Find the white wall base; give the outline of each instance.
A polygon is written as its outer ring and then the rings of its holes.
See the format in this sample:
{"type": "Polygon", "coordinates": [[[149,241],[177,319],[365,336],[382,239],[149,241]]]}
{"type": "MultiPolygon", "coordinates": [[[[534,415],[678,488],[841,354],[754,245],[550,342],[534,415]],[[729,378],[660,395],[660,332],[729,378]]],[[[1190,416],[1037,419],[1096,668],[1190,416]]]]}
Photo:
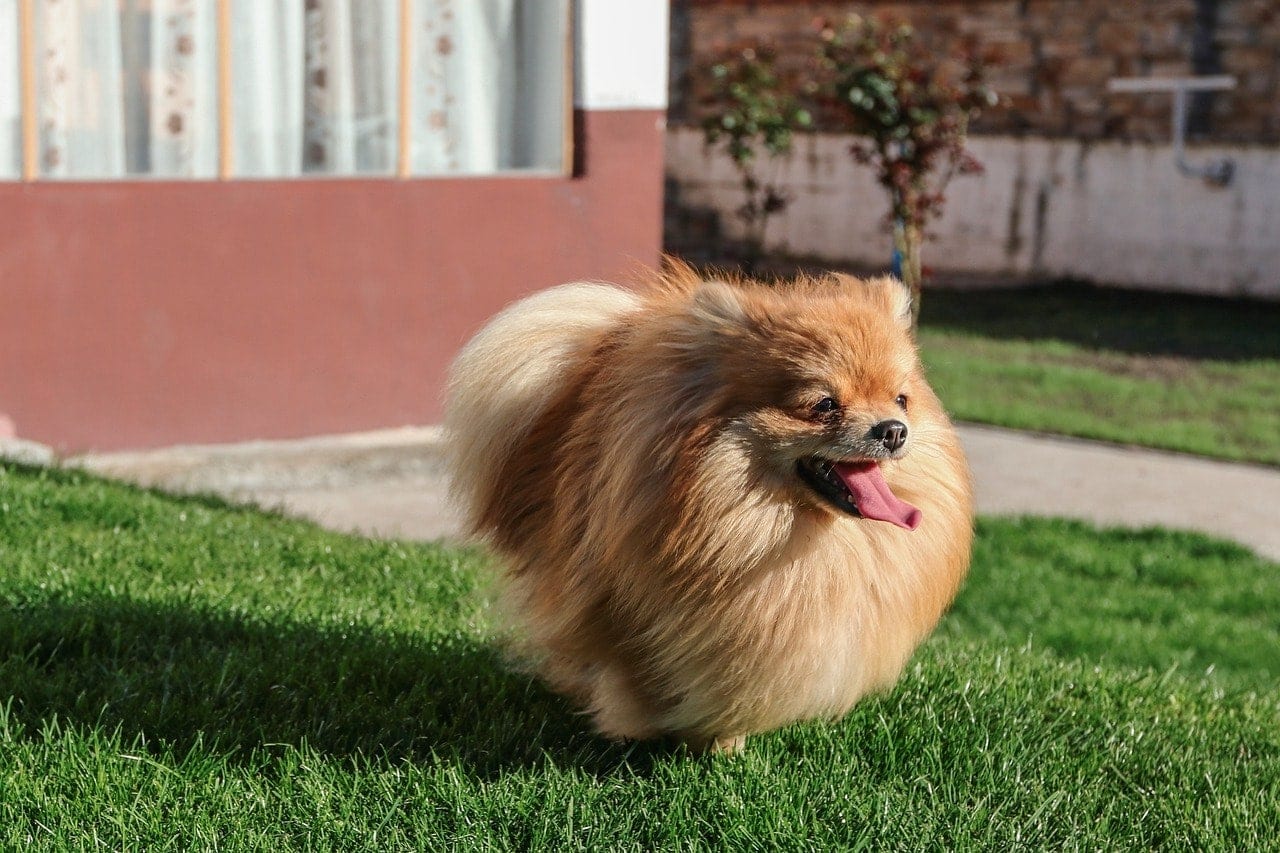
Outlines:
{"type": "MultiPolygon", "coordinates": [[[[955,272],[1077,278],[1141,288],[1217,294],[1241,294],[1280,300],[1280,148],[1222,147],[1190,150],[1191,161],[1227,156],[1236,160],[1235,180],[1223,189],[1178,174],[1170,146],[1006,137],[974,137],[970,147],[987,168],[984,175],[958,177],[950,185],[945,213],[929,230],[936,237],[924,247],[924,265],[955,272]]],[[[766,241],[771,250],[859,265],[885,266],[891,242],[883,223],[888,201],[867,167],[856,165],[848,155],[849,139],[836,133],[800,136],[789,159],[772,165],[777,178],[793,194],[789,207],[771,221],[766,241]]],[[[727,236],[741,236],[741,224],[731,212],[741,204],[741,191],[730,159],[706,154],[697,129],[674,128],[667,135],[667,175],[678,183],[680,204],[717,210],[727,236]]]]}

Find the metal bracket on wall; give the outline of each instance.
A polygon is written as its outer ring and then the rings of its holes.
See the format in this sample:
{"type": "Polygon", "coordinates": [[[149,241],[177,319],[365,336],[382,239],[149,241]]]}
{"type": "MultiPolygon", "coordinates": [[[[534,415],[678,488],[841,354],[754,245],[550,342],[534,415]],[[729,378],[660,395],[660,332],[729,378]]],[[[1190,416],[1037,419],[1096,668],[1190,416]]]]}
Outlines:
{"type": "Polygon", "coordinates": [[[1173,93],[1173,146],[1177,168],[1183,175],[1201,178],[1216,186],[1225,186],[1231,182],[1236,164],[1229,158],[1215,160],[1199,165],[1188,162],[1185,153],[1185,141],[1189,92],[1229,90],[1235,88],[1237,82],[1235,77],[1227,75],[1177,78],[1116,78],[1108,81],[1108,91],[1137,93],[1168,92],[1173,93]]]}

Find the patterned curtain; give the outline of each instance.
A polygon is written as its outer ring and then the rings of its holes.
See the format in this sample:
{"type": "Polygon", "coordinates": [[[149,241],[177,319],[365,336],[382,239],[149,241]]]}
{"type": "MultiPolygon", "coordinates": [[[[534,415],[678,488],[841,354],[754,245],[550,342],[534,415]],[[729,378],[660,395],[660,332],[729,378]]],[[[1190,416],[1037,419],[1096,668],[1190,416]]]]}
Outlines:
{"type": "Polygon", "coordinates": [[[213,177],[218,173],[217,65],[216,6],[207,0],[151,0],[149,60],[137,69],[141,74],[150,71],[150,85],[144,92],[149,112],[147,146],[150,156],[150,173],[164,176],[213,177]]]}
{"type": "Polygon", "coordinates": [[[342,174],[391,172],[395,166],[397,137],[396,80],[398,5],[394,0],[305,0],[305,106],[303,161],[304,171],[342,174]]]}
{"type": "Polygon", "coordinates": [[[413,66],[413,172],[421,174],[450,173],[485,173],[507,168],[558,168],[563,152],[566,6],[558,2],[520,3],[509,0],[416,0],[413,66]]]}
{"type": "Polygon", "coordinates": [[[38,165],[41,175],[51,177],[116,177],[125,174],[120,17],[115,0],[36,0],[35,13],[37,124],[39,131],[38,165]]]}

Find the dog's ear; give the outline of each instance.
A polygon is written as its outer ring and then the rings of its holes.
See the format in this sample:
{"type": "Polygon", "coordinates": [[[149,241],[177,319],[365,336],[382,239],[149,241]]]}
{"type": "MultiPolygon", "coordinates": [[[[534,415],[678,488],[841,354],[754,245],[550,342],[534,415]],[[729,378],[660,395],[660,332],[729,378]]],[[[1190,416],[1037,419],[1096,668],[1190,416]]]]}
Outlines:
{"type": "Polygon", "coordinates": [[[885,278],[884,284],[889,294],[890,310],[901,328],[906,331],[912,331],[913,313],[912,296],[910,290],[906,284],[897,278],[890,276],[885,278]]]}
{"type": "Polygon", "coordinates": [[[706,329],[719,332],[742,329],[748,322],[747,314],[736,288],[723,282],[705,281],[699,285],[694,293],[690,309],[695,320],[706,329]]]}
{"type": "Polygon", "coordinates": [[[831,273],[830,277],[840,286],[846,288],[866,288],[871,298],[877,303],[882,305],[904,331],[911,331],[912,319],[912,303],[909,288],[901,281],[893,276],[887,275],[866,279],[862,279],[843,273],[831,273]]]}
{"type": "Polygon", "coordinates": [[[868,286],[879,292],[888,310],[902,330],[910,332],[912,325],[912,302],[910,290],[905,283],[892,276],[881,276],[867,282],[868,286]]]}

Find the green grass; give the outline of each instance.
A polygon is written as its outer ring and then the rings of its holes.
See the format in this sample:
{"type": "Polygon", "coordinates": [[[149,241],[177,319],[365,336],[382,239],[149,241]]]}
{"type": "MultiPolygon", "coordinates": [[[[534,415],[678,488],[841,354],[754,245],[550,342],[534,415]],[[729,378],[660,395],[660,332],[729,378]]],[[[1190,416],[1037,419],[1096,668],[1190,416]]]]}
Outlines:
{"type": "Polygon", "coordinates": [[[1059,521],[985,520],[980,526],[973,574],[955,609],[892,693],[864,703],[839,724],[809,724],[753,739],[746,754],[730,761],[692,757],[664,745],[623,746],[601,742],[565,704],[505,667],[492,645],[482,555],[472,551],[357,539],[216,500],[172,499],[72,473],[8,467],[0,476],[0,849],[767,849],[1263,848],[1280,836],[1280,618],[1280,567],[1210,538],[1164,531],[1104,531],[1059,521]]]}
{"type": "Polygon", "coordinates": [[[1019,290],[983,291],[930,291],[925,294],[919,338],[930,379],[957,419],[1134,444],[1236,460],[1280,466],[1280,304],[1142,293],[1063,285],[1019,290]]]}

